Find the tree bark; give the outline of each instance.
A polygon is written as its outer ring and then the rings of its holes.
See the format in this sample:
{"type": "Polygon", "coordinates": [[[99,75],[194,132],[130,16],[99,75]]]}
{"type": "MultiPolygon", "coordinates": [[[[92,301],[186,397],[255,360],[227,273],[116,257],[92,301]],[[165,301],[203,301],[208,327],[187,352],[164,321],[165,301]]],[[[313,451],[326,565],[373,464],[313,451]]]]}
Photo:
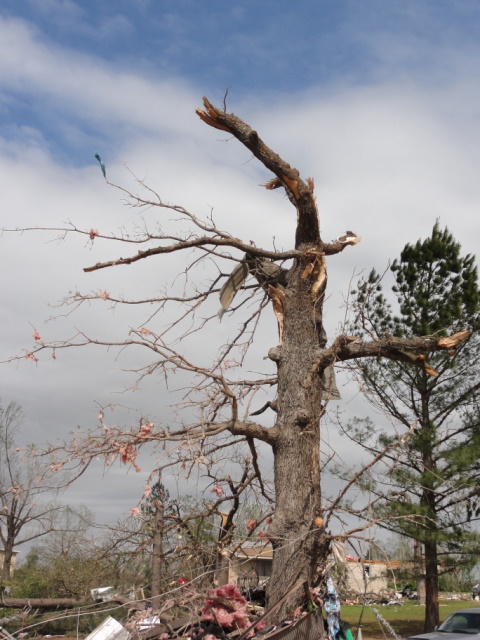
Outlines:
{"type": "Polygon", "coordinates": [[[424,632],[433,632],[439,624],[438,583],[437,533],[437,524],[438,516],[437,511],[435,489],[437,482],[437,469],[433,450],[436,434],[435,426],[431,420],[429,410],[427,377],[424,373],[423,378],[424,387],[421,391],[421,432],[423,437],[422,452],[424,470],[422,476],[423,491],[420,504],[425,508],[424,530],[425,534],[424,546],[425,552],[425,613],[424,632]]]}
{"type": "Polygon", "coordinates": [[[416,586],[418,601],[418,605],[425,605],[425,600],[426,596],[425,591],[425,569],[423,560],[422,549],[422,543],[416,540],[414,542],[414,567],[416,582],[416,586]]]}
{"type": "MultiPolygon", "coordinates": [[[[230,561],[229,556],[226,552],[227,547],[232,543],[235,525],[234,521],[234,517],[237,512],[240,505],[239,497],[232,482],[230,482],[230,488],[234,497],[235,495],[229,514],[219,513],[222,520],[219,530],[217,545],[217,549],[215,573],[215,582],[218,586],[227,584],[229,580],[229,573],[230,561]]],[[[246,479],[246,474],[243,475],[242,481],[246,479]]]]}
{"type": "Polygon", "coordinates": [[[432,632],[439,623],[438,588],[438,570],[437,543],[434,541],[425,543],[425,562],[426,576],[425,580],[426,594],[426,603],[424,632],[432,632]]]}
{"type": "MultiPolygon", "coordinates": [[[[325,559],[326,542],[322,524],[319,453],[320,439],[320,420],[323,410],[321,399],[321,371],[317,372],[309,386],[304,383],[314,360],[316,350],[321,346],[321,311],[323,299],[312,296],[312,281],[301,275],[305,273],[304,266],[298,261],[288,275],[288,285],[284,295],[283,344],[275,350],[278,368],[277,437],[273,447],[276,506],[275,519],[269,530],[269,537],[274,549],[273,571],[268,587],[268,603],[270,607],[280,599],[297,579],[301,576],[311,584],[315,579],[318,562],[325,559]]],[[[300,602],[304,596],[301,590],[289,598],[285,606],[288,610],[300,602]]],[[[286,613],[280,610],[277,615],[281,617],[286,613]]]]}
{"type": "Polygon", "coordinates": [[[155,500],[154,507],[155,508],[153,537],[152,550],[152,560],[151,565],[152,569],[151,598],[157,598],[154,602],[154,606],[159,603],[157,597],[161,595],[162,566],[163,558],[163,544],[164,522],[164,511],[163,492],[159,499],[155,500]]]}
{"type": "Polygon", "coordinates": [[[11,535],[10,528],[10,523],[7,519],[7,529],[8,533],[4,543],[2,572],[1,576],[3,580],[10,580],[12,576],[12,567],[14,543],[15,539],[15,534],[11,535]]]}

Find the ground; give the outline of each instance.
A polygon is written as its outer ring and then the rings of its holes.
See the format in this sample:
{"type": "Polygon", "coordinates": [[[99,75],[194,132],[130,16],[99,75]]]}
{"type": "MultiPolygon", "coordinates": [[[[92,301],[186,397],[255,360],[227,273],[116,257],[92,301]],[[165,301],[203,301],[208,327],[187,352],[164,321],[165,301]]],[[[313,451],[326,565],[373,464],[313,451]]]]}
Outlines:
{"type": "MultiPolygon", "coordinates": [[[[425,608],[416,604],[412,599],[399,606],[385,606],[379,605],[375,606],[381,616],[388,622],[399,636],[405,638],[412,635],[423,632],[423,625],[425,608]]],[[[348,606],[344,605],[341,610],[341,617],[354,626],[354,638],[360,616],[361,617],[362,633],[363,640],[370,640],[385,639],[385,635],[390,635],[382,627],[371,610],[370,606],[363,607],[359,605],[348,606]]],[[[441,622],[450,614],[460,609],[480,606],[480,602],[474,602],[469,599],[464,600],[440,600],[440,616],[441,622]]]]}

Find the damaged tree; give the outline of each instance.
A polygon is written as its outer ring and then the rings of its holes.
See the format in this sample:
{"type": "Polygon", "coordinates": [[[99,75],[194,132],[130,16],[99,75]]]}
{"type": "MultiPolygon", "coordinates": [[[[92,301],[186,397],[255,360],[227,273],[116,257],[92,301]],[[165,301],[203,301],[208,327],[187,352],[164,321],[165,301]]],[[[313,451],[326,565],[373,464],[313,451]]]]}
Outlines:
{"type": "MultiPolygon", "coordinates": [[[[185,271],[189,276],[202,260],[214,258],[218,264],[238,262],[227,281],[222,273],[201,289],[197,282],[182,296],[171,294],[150,301],[163,308],[171,301],[184,303],[179,322],[188,317],[194,325],[182,334],[182,339],[216,316],[194,322],[197,309],[211,296],[220,296],[223,316],[241,288],[250,301],[257,295],[257,306],[213,364],[199,367],[172,346],[166,331],[160,334],[149,318],[122,342],[110,343],[80,334],[71,342],[43,343],[40,338],[27,357],[36,358],[41,350],[92,344],[144,347],[154,354],[153,361],[137,372],[140,378],[156,371],[167,377],[175,369],[195,375],[195,395],[189,406],[197,409],[197,418],[173,431],[148,421],[131,428],[107,427],[90,432],[82,442],[68,443],[51,449],[60,466],[80,459],[83,465],[100,454],[134,464],[139,447],[152,442],[171,442],[177,446],[172,455],[183,465],[187,456],[209,469],[216,452],[239,442],[249,447],[245,460],[247,470],[234,495],[255,484],[259,492],[271,499],[261,477],[256,447],[260,441],[270,446],[274,457],[275,515],[267,533],[274,549],[273,573],[268,588],[269,607],[281,600],[289,607],[298,605],[304,598],[303,583],[317,584],[322,577],[331,537],[325,529],[320,487],[320,423],[329,398],[336,393],[332,371],[334,363],[374,356],[403,362],[435,376],[426,359],[415,351],[451,350],[467,336],[466,332],[448,338],[424,337],[397,338],[390,336],[363,342],[350,335],[339,335],[328,347],[323,324],[323,309],[327,279],[327,261],[361,239],[350,230],[330,244],[322,241],[313,178],[305,179],[260,139],[258,133],[236,116],[214,107],[204,98],[204,110],[196,110],[203,122],[238,139],[275,176],[264,185],[268,190],[283,188],[296,211],[297,223],[293,246],[290,250],[263,249],[219,229],[212,220],[203,221],[181,207],[164,203],[149,187],[145,199],[124,189],[134,207],[156,207],[176,213],[176,220],[190,223],[189,234],[182,236],[181,224],[168,232],[147,232],[133,238],[121,236],[118,241],[143,243],[147,246],[133,255],[87,267],[86,272],[125,265],[181,251],[193,255],[185,271]],[[268,357],[276,370],[254,379],[246,374],[235,378],[225,361],[237,352],[241,363],[247,348],[252,346],[260,314],[270,301],[278,322],[279,342],[268,351],[268,357]],[[250,403],[261,386],[277,392],[255,416],[271,408],[275,413],[274,425],[269,427],[251,419],[250,403]]],[[[76,305],[86,300],[109,300],[116,305],[127,301],[103,292],[86,295],[75,294],[68,302],[76,305]]],[[[212,509],[230,497],[222,492],[229,484],[229,476],[216,479],[213,489],[219,498],[212,509]]],[[[109,237],[95,230],[83,231],[74,227],[65,230],[90,236],[91,241],[109,237]]]]}
{"type": "Polygon", "coordinates": [[[62,507],[51,496],[55,496],[54,488],[44,486],[37,481],[43,470],[35,458],[17,448],[16,436],[23,419],[22,408],[12,401],[5,410],[0,402],[0,542],[3,547],[3,561],[0,573],[0,578],[6,580],[11,578],[13,568],[14,550],[15,546],[42,538],[57,529],[58,514],[62,507]],[[46,496],[51,499],[41,501],[46,496]]]}

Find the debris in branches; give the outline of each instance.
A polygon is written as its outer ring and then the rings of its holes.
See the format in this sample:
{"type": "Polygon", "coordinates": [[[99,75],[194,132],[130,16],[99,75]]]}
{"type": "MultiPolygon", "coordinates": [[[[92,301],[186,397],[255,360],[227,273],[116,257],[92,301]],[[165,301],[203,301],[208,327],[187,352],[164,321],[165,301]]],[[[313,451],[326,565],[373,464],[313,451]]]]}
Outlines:
{"type": "Polygon", "coordinates": [[[219,318],[221,322],[223,316],[227,311],[237,292],[241,289],[248,275],[249,271],[248,265],[241,261],[234,269],[223,286],[220,291],[220,299],[221,307],[218,313],[219,318]]]}
{"type": "MultiPolygon", "coordinates": [[[[106,171],[104,163],[102,161],[101,157],[98,152],[96,154],[95,152],[95,157],[99,163],[103,176],[106,180],[106,171]]],[[[98,231],[97,234],[98,236],[98,231]]]]}
{"type": "Polygon", "coordinates": [[[345,235],[341,236],[336,241],[346,246],[352,246],[360,242],[361,241],[361,237],[360,237],[352,231],[346,231],[345,235]]]}

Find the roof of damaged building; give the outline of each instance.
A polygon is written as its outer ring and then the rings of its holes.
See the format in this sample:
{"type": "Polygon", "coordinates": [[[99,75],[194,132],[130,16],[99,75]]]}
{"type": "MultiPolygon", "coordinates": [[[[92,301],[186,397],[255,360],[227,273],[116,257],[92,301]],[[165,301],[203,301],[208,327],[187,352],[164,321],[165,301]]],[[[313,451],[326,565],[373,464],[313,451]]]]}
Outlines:
{"type": "Polygon", "coordinates": [[[257,541],[246,541],[242,545],[232,549],[232,553],[237,556],[247,558],[267,559],[272,560],[273,558],[273,549],[271,543],[267,542],[261,543],[257,541]]]}

